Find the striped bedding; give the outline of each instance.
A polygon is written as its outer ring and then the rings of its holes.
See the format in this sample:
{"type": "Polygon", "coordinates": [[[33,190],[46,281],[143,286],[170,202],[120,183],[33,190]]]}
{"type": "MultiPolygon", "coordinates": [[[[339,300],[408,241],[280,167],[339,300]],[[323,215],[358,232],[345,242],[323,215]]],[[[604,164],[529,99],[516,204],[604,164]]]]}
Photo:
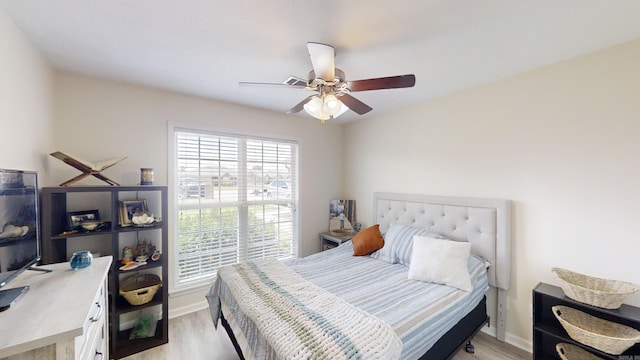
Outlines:
{"type": "Polygon", "coordinates": [[[273,259],[265,259],[220,268],[218,274],[238,302],[244,314],[253,321],[277,356],[282,359],[352,359],[398,359],[401,352],[402,344],[395,332],[387,323],[345,302],[329,292],[305,280],[280,261],[273,259]]]}
{"type": "MultiPolygon", "coordinates": [[[[417,359],[431,348],[434,343],[480,302],[488,288],[488,280],[484,261],[480,257],[470,256],[469,267],[474,287],[471,292],[465,292],[451,287],[407,279],[409,267],[399,264],[392,264],[366,256],[362,257],[354,257],[352,243],[347,242],[336,248],[303,258],[287,260],[284,263],[305,279],[318,286],[327,290],[347,302],[381,319],[391,326],[402,341],[403,345],[401,359],[417,359]]],[[[222,284],[220,298],[233,313],[226,316],[233,316],[241,326],[256,359],[275,359],[274,353],[260,353],[267,347],[263,336],[256,331],[256,326],[242,314],[238,312],[238,305],[222,284]]],[[[212,306],[212,314],[217,324],[216,313],[218,308],[212,306]]]]}

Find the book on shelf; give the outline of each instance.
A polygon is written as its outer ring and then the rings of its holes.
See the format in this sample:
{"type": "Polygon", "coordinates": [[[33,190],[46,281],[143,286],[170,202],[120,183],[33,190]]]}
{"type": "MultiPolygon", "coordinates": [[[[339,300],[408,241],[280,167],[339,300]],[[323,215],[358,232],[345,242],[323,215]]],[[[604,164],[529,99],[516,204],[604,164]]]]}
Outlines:
{"type": "Polygon", "coordinates": [[[83,171],[85,170],[94,171],[102,171],[112,166],[125,159],[126,159],[126,156],[122,157],[118,157],[110,159],[100,161],[95,163],[91,162],[81,159],[75,155],[73,156],[57,151],[58,152],[51,153],[51,155],[66,163],[79,169],[83,171]]]}
{"type": "Polygon", "coordinates": [[[112,185],[119,185],[114,181],[101,174],[102,171],[113,166],[126,158],[126,156],[122,157],[118,157],[93,163],[83,160],[76,156],[69,155],[59,151],[57,151],[50,154],[52,156],[77,169],[83,172],[82,174],[71,179],[61,184],[61,186],[66,186],[76,182],[86,177],[91,175],[112,185]]]}

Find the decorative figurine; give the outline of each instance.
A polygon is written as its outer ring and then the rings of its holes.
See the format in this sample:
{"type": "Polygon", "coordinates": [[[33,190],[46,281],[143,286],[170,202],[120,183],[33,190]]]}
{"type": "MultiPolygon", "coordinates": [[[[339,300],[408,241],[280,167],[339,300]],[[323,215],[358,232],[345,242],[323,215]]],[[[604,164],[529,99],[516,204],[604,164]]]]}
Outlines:
{"type": "Polygon", "coordinates": [[[133,253],[131,248],[127,246],[123,248],[122,255],[121,263],[123,264],[127,264],[128,263],[133,262],[133,253]]]}

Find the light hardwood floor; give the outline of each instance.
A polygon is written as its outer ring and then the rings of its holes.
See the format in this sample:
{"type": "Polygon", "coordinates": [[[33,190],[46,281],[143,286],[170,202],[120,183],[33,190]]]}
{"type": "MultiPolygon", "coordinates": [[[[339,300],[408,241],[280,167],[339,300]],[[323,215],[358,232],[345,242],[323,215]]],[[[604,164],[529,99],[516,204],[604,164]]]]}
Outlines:
{"type": "MultiPolygon", "coordinates": [[[[125,358],[127,360],[169,360],[178,359],[201,360],[238,360],[236,353],[222,325],[218,330],[214,329],[208,310],[202,310],[187,315],[169,320],[169,343],[125,358]]],[[[515,347],[498,341],[490,336],[480,332],[473,341],[475,348],[475,354],[465,353],[463,349],[452,359],[456,360],[510,360],[531,359],[531,354],[515,347]]]]}

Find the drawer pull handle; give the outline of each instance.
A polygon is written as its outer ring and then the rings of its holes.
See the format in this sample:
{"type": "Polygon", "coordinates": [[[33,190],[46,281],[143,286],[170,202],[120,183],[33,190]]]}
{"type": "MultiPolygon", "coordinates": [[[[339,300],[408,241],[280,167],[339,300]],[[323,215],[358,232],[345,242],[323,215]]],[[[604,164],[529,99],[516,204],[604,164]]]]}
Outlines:
{"type": "Polygon", "coordinates": [[[99,360],[97,359],[103,360],[104,358],[104,354],[101,352],[96,351],[96,353],[94,359],[95,360],[99,360]]]}
{"type": "Polygon", "coordinates": [[[101,306],[99,302],[96,302],[97,310],[96,314],[92,317],[90,319],[91,322],[97,322],[102,316],[104,312],[104,308],[101,306]]]}

